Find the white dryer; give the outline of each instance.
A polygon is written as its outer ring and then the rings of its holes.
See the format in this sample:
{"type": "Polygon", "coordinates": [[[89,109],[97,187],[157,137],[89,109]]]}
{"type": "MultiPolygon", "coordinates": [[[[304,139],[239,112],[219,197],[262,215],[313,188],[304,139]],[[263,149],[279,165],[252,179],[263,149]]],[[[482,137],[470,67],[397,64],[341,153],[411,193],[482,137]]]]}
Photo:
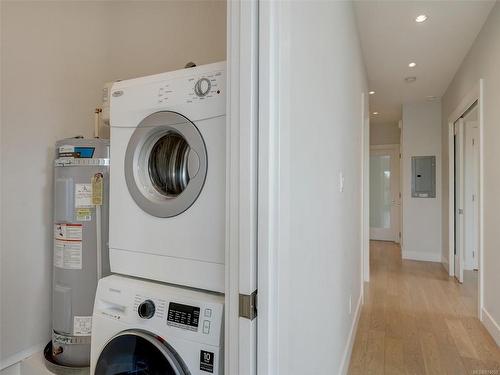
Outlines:
{"type": "Polygon", "coordinates": [[[208,293],[141,280],[123,276],[113,275],[100,280],[97,291],[93,316],[93,332],[91,344],[91,374],[100,375],[136,375],[140,374],[161,375],[223,375],[223,326],[224,302],[222,296],[214,293],[208,293]]]}
{"type": "Polygon", "coordinates": [[[111,90],[110,111],[111,139],[110,196],[110,263],[112,272],[224,293],[226,136],[225,62],[197,67],[114,83],[111,90]]]}

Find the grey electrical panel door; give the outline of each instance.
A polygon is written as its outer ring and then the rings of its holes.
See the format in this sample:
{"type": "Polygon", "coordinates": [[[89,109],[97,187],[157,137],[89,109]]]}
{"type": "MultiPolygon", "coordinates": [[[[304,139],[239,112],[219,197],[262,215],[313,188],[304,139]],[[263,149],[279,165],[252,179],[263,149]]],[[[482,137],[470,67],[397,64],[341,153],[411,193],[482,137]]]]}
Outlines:
{"type": "Polygon", "coordinates": [[[436,156],[414,156],[412,159],[412,197],[419,198],[436,198],[436,156]]]}

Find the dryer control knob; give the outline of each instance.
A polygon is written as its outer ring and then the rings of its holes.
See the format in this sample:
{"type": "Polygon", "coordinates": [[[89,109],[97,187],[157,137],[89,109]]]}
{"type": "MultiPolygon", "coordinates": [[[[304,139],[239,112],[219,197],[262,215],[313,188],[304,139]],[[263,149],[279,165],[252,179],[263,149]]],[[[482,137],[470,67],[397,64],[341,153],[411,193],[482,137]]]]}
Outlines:
{"type": "Polygon", "coordinates": [[[210,91],[211,87],[211,83],[209,79],[205,78],[202,78],[197,81],[195,85],[194,90],[197,96],[202,97],[206,96],[210,91]]]}
{"type": "Polygon", "coordinates": [[[155,305],[153,301],[149,300],[146,300],[140,304],[138,308],[138,313],[141,318],[146,319],[150,319],[154,316],[155,312],[155,305]]]}

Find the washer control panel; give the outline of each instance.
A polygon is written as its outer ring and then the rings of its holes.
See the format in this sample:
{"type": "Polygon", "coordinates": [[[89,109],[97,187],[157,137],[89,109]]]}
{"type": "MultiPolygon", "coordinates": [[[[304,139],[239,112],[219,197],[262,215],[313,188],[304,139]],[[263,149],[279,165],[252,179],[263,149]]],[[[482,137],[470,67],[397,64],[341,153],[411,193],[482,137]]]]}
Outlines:
{"type": "Polygon", "coordinates": [[[124,324],[128,327],[153,332],[162,337],[176,337],[188,340],[219,346],[223,341],[224,309],[224,296],[214,293],[197,291],[113,275],[100,280],[99,282],[94,310],[94,317],[119,322],[120,326],[124,324]]]}

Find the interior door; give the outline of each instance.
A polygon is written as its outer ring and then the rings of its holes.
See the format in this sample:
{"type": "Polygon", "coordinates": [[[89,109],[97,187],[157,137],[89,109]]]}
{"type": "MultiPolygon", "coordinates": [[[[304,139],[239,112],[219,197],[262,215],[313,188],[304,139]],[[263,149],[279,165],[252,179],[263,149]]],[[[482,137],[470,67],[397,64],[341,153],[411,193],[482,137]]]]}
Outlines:
{"type": "Polygon", "coordinates": [[[477,121],[468,121],[466,116],[465,121],[465,155],[464,159],[465,167],[465,209],[464,213],[465,237],[465,264],[464,268],[468,270],[478,269],[478,263],[479,211],[478,202],[479,180],[479,125],[477,121]]]}
{"type": "Polygon", "coordinates": [[[399,188],[399,146],[392,146],[386,148],[380,147],[372,148],[370,154],[370,239],[375,240],[394,241],[399,242],[400,189],[399,188]]]}
{"type": "Polygon", "coordinates": [[[464,223],[464,205],[465,207],[464,191],[464,121],[461,117],[455,124],[455,206],[455,255],[454,259],[455,267],[455,276],[461,284],[463,283],[464,271],[465,248],[464,223]]]}

